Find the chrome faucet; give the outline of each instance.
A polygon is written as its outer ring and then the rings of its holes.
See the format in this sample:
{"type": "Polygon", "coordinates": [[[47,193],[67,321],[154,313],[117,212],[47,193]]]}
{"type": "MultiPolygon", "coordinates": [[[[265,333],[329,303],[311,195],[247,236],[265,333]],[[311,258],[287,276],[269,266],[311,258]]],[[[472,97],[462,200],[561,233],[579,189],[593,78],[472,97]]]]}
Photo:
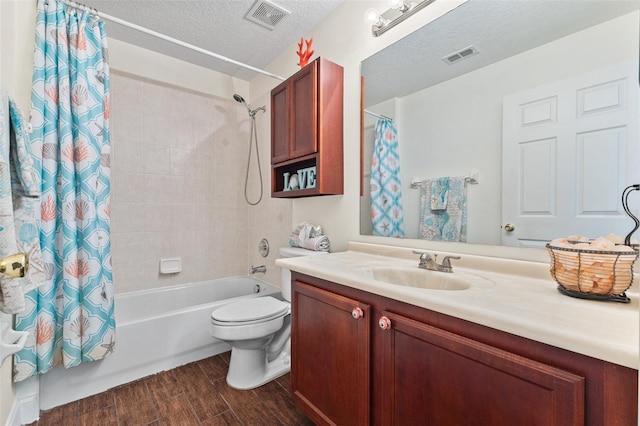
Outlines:
{"type": "Polygon", "coordinates": [[[445,256],[441,264],[437,264],[437,255],[435,254],[432,255],[426,252],[412,251],[412,253],[420,255],[420,259],[418,267],[426,270],[430,270],[450,273],[453,271],[451,263],[451,259],[460,259],[460,256],[445,256]]]}
{"type": "Polygon", "coordinates": [[[261,265],[259,266],[251,266],[251,274],[254,274],[258,272],[265,273],[266,273],[266,267],[265,265],[261,265]]]}

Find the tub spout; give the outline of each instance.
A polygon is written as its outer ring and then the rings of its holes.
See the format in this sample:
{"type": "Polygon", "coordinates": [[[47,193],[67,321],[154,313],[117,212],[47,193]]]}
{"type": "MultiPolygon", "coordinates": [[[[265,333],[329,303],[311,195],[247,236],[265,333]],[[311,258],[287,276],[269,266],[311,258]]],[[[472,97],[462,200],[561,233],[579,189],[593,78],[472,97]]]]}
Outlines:
{"type": "Polygon", "coordinates": [[[251,269],[251,274],[254,274],[258,272],[265,273],[266,271],[266,266],[264,265],[261,265],[257,266],[252,266],[251,269]]]}

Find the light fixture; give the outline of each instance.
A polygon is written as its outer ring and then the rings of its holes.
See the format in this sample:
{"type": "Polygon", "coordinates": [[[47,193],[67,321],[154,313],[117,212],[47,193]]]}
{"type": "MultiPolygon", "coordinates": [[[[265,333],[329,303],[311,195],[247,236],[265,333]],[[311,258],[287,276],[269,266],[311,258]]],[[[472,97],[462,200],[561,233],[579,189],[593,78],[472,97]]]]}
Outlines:
{"type": "Polygon", "coordinates": [[[416,2],[405,3],[404,0],[389,0],[390,9],[389,9],[381,14],[376,10],[372,8],[367,10],[364,17],[365,22],[372,24],[372,35],[375,37],[379,36],[385,32],[435,1],[436,0],[424,0],[416,2]]]}
{"type": "Polygon", "coordinates": [[[404,0],[389,0],[388,4],[390,8],[399,10],[402,12],[406,12],[410,7],[409,5],[404,2],[404,0]]]}

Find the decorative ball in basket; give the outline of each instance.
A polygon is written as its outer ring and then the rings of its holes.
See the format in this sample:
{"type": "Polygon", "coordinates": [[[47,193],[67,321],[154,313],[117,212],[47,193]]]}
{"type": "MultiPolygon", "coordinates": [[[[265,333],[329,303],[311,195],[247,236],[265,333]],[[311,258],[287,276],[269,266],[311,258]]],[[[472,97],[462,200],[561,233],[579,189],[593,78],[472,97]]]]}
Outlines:
{"type": "Polygon", "coordinates": [[[551,259],[550,274],[559,285],[558,289],[561,293],[576,297],[597,300],[608,300],[626,302],[630,301],[625,292],[631,285],[633,281],[633,265],[638,256],[638,251],[632,247],[622,244],[620,237],[612,236],[602,237],[592,241],[586,241],[578,236],[552,240],[546,247],[551,259]]]}

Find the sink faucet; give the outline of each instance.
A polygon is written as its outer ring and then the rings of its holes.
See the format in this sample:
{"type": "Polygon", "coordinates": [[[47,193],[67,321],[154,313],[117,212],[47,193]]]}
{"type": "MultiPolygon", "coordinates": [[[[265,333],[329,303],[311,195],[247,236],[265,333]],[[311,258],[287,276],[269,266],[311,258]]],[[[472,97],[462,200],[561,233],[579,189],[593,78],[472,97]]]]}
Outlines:
{"type": "Polygon", "coordinates": [[[445,256],[441,264],[437,264],[437,255],[435,254],[432,255],[426,252],[412,251],[415,254],[420,254],[420,259],[418,267],[426,270],[430,270],[451,273],[452,271],[451,259],[460,259],[460,256],[445,256]]]}
{"type": "Polygon", "coordinates": [[[254,274],[258,272],[265,273],[266,271],[266,267],[265,265],[261,265],[259,266],[251,266],[251,274],[254,274]]]}

